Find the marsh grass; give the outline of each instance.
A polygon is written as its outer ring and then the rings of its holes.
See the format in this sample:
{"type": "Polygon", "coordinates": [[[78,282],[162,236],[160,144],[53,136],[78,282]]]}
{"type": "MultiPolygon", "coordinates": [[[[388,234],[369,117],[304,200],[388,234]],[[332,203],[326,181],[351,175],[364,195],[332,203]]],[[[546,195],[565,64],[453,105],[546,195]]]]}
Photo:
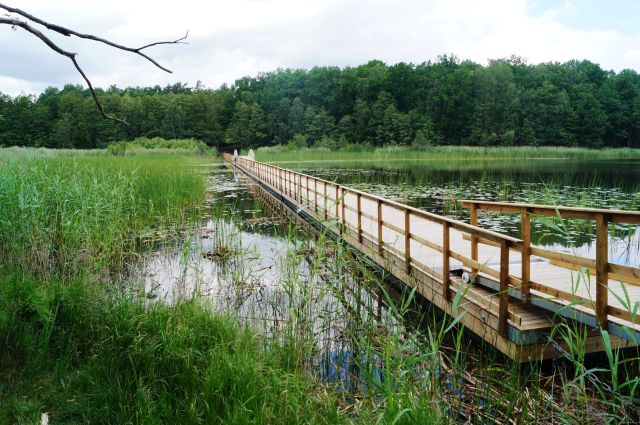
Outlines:
{"type": "Polygon", "coordinates": [[[275,147],[258,148],[256,160],[265,162],[334,161],[358,161],[367,160],[371,161],[386,160],[449,160],[490,159],[557,158],[580,159],[640,159],[640,149],[606,149],[598,150],[575,148],[534,147],[480,147],[458,146],[435,146],[422,150],[415,150],[408,147],[386,147],[355,151],[331,150],[316,148],[307,148],[292,150],[275,147]]]}
{"type": "MultiPolygon", "coordinates": [[[[637,356],[632,360],[608,349],[604,365],[588,366],[574,325],[559,326],[557,335],[575,343],[552,366],[537,363],[521,366],[501,356],[487,344],[473,342],[460,323],[461,316],[450,318],[420,300],[415,291],[396,289],[387,273],[374,267],[324,230],[310,237],[306,229],[290,224],[278,227],[283,251],[279,257],[277,281],[266,290],[250,260],[257,252],[243,240],[239,212],[212,199],[212,245],[230,254],[218,271],[230,285],[226,310],[221,312],[195,289],[181,299],[149,301],[134,291],[125,292],[112,285],[95,285],[89,273],[79,273],[72,253],[97,252],[88,269],[94,273],[102,267],[118,267],[118,259],[139,251],[135,235],[154,223],[189,221],[183,210],[200,201],[202,176],[189,170],[189,160],[156,157],[83,160],[73,159],[4,163],[0,175],[12,184],[13,201],[29,200],[10,212],[41,229],[48,229],[71,211],[80,210],[69,239],[28,232],[30,227],[17,228],[24,233],[22,245],[14,247],[0,277],[0,339],[5,345],[0,354],[0,423],[35,423],[45,411],[54,423],[370,423],[401,424],[444,423],[573,423],[581,421],[635,422],[639,416],[637,356]],[[40,268],[38,262],[17,262],[31,240],[45,244],[60,240],[70,264],[53,260],[51,269],[40,268]],[[21,177],[33,178],[37,191],[27,184],[20,186],[21,177]],[[96,190],[95,201],[85,201],[87,189],[96,190]],[[96,215],[102,218],[82,228],[80,223],[96,215]],[[111,198],[108,188],[125,193],[111,198]],[[118,223],[100,233],[109,220],[118,223]],[[70,163],[79,169],[65,175],[70,163]],[[103,206],[112,216],[91,205],[103,206]]],[[[180,248],[181,266],[187,271],[189,262],[198,246],[187,236],[180,248]]],[[[464,304],[464,288],[454,298],[454,308],[464,304]]],[[[9,237],[11,228],[6,226],[0,236],[9,237]]]]}
{"type": "Polygon", "coordinates": [[[186,301],[172,307],[162,303],[144,305],[142,301],[109,291],[104,287],[72,282],[41,284],[16,274],[3,277],[0,287],[0,334],[4,340],[0,354],[0,423],[37,423],[42,413],[48,413],[53,423],[108,423],[112,424],[197,423],[342,423],[348,418],[339,412],[335,395],[313,381],[303,371],[289,366],[287,350],[273,341],[265,342],[231,318],[212,315],[207,306],[197,299],[186,301]]]}
{"type": "Polygon", "coordinates": [[[9,156],[0,158],[0,262],[9,269],[21,269],[42,279],[65,278],[103,274],[119,269],[140,247],[139,236],[148,228],[157,228],[165,225],[188,222],[189,217],[186,210],[201,204],[205,193],[205,181],[185,157],[148,157],[122,158],[79,156],[31,157],[9,156]]]}

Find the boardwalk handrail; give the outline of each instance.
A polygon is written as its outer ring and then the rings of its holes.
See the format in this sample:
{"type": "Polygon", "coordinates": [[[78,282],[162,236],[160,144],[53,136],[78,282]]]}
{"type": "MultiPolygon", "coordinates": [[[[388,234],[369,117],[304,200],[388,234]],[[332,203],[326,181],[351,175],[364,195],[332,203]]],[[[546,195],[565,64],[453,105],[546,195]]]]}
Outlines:
{"type": "MultiPolygon", "coordinates": [[[[326,220],[336,220],[332,225],[340,232],[353,232],[360,243],[365,239],[373,245],[378,255],[384,257],[385,251],[404,259],[404,270],[409,276],[413,267],[431,270],[411,254],[411,241],[442,253],[442,295],[449,301],[451,294],[451,283],[448,271],[451,259],[458,261],[475,273],[482,273],[496,279],[499,283],[498,333],[506,338],[509,315],[508,304],[510,288],[520,291],[523,301],[529,301],[531,289],[566,301],[583,303],[584,308],[592,309],[602,326],[606,326],[608,314],[639,325],[640,317],[608,304],[606,279],[609,274],[627,277],[631,280],[640,277],[640,269],[606,263],[586,262],[587,267],[594,266],[598,280],[595,306],[591,306],[592,300],[530,280],[530,256],[534,255],[552,259],[564,268],[575,263],[567,255],[530,246],[530,211],[545,211],[549,209],[548,215],[557,215],[558,210],[585,218],[589,214],[594,214],[601,231],[607,223],[625,216],[636,217],[634,212],[616,211],[609,217],[603,210],[540,206],[531,206],[524,204],[493,203],[485,201],[465,200],[463,205],[471,209],[471,224],[445,217],[319,178],[273,165],[255,161],[239,156],[235,164],[297,203],[307,206],[326,220]],[[521,212],[523,227],[523,240],[479,227],[477,223],[477,209],[498,208],[503,212],[521,212]],[[442,245],[410,232],[411,217],[418,217],[442,225],[442,245]],[[500,247],[499,265],[497,270],[478,261],[478,242],[500,247]],[[452,250],[449,241],[451,228],[460,231],[471,241],[471,258],[452,250]],[[512,249],[522,255],[522,275],[518,277],[509,274],[509,253],[512,249]],[[396,225],[383,219],[383,206],[404,214],[404,225],[396,225]],[[383,239],[383,228],[391,231],[405,240],[402,251],[383,239]],[[368,213],[362,210],[362,199],[366,199],[377,205],[377,213],[368,213]],[[373,235],[364,230],[362,224],[363,217],[378,225],[373,235]],[[346,210],[356,213],[356,223],[354,228],[346,219],[346,210]],[[355,196],[356,207],[349,206],[345,201],[346,195],[355,196]]],[[[602,251],[606,254],[607,247],[601,235],[598,250],[602,261],[602,251]]],[[[225,154],[224,159],[233,162],[231,155],[225,154]]]]}
{"type": "MultiPolygon", "coordinates": [[[[606,326],[609,314],[621,317],[627,318],[626,313],[608,305],[608,284],[609,278],[616,279],[635,285],[640,285],[640,269],[623,265],[609,263],[608,255],[608,223],[629,224],[640,224],[640,212],[630,211],[544,205],[520,203],[497,202],[480,200],[461,200],[462,207],[470,209],[471,222],[477,223],[477,212],[481,210],[503,213],[521,214],[521,232],[525,247],[522,251],[522,263],[529,265],[531,255],[545,258],[560,266],[578,269],[586,268],[595,273],[596,287],[595,313],[598,321],[602,326],[606,326]],[[596,225],[596,260],[559,253],[536,247],[531,247],[531,234],[530,219],[531,215],[595,221],[596,225]]],[[[523,267],[522,282],[527,292],[531,285],[529,271],[523,267]]],[[[471,243],[477,247],[478,242],[484,243],[488,241],[471,238],[471,243]]]]}

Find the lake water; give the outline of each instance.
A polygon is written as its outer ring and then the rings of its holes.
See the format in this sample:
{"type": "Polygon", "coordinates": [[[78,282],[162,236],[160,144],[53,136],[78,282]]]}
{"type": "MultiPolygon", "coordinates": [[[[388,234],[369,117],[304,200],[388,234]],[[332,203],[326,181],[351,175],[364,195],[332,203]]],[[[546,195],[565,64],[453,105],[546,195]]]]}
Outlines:
{"type": "MultiPolygon", "coordinates": [[[[362,361],[361,352],[354,348],[353,339],[393,332],[396,336],[413,334],[422,339],[429,331],[422,325],[413,326],[388,312],[381,294],[382,281],[362,267],[358,267],[327,240],[317,241],[260,202],[252,183],[218,164],[207,169],[210,193],[193,226],[148,235],[149,240],[157,240],[156,249],[143,255],[140,261],[128,271],[127,279],[143,283],[137,289],[152,302],[160,299],[172,302],[194,297],[207,299],[213,311],[233,316],[256,331],[267,336],[313,338],[313,346],[304,356],[309,359],[311,371],[347,390],[361,390],[360,370],[354,369],[354,356],[358,356],[360,364],[369,363],[375,374],[380,370],[380,359],[375,357],[362,361]]],[[[640,203],[640,164],[636,162],[533,161],[529,163],[487,161],[474,163],[393,161],[385,163],[365,163],[280,164],[320,177],[466,222],[469,214],[455,204],[460,198],[571,205],[637,210],[640,203]]],[[[560,234],[542,221],[532,220],[533,240],[539,244],[588,256],[593,254],[593,231],[591,223],[572,223],[560,234]]],[[[636,225],[614,228],[611,237],[611,260],[638,266],[640,231],[636,225]]],[[[481,226],[519,237],[519,218],[511,215],[482,215],[479,220],[481,226]]],[[[417,377],[433,368],[427,361],[414,371],[417,377]]]]}
{"type": "MultiPolygon", "coordinates": [[[[468,211],[460,207],[457,201],[465,199],[616,209],[640,211],[640,161],[524,160],[519,160],[420,161],[289,163],[277,164],[283,167],[290,168],[432,212],[468,222],[468,211]]],[[[559,221],[533,217],[532,222],[532,242],[537,245],[595,259],[595,223],[576,220],[563,220],[561,233],[547,223],[559,221]]],[[[638,267],[640,263],[640,227],[633,225],[610,225],[610,261],[638,267]]],[[[520,238],[520,216],[480,212],[479,226],[520,238]]]]}

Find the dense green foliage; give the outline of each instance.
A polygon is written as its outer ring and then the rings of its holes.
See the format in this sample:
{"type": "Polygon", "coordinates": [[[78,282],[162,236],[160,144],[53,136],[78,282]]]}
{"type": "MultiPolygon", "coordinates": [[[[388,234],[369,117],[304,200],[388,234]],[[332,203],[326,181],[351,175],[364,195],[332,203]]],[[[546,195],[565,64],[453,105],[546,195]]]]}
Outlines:
{"type": "Polygon", "coordinates": [[[130,152],[142,151],[144,153],[148,153],[149,150],[158,151],[169,153],[196,153],[203,154],[208,151],[207,145],[202,141],[194,139],[166,139],[159,137],[150,138],[140,137],[130,141],[118,141],[110,142],[107,146],[107,150],[114,155],[121,155],[130,152]]]}
{"type": "Polygon", "coordinates": [[[142,301],[108,293],[102,286],[74,283],[44,285],[13,275],[0,278],[0,335],[3,345],[0,356],[0,424],[40,423],[40,415],[46,411],[54,424],[88,423],[96,424],[297,423],[341,423],[337,404],[332,396],[318,389],[303,373],[289,365],[285,351],[276,346],[266,351],[261,341],[231,320],[211,315],[207,308],[196,301],[185,302],[175,307],[159,304],[146,307],[142,301]]]}
{"type": "Polygon", "coordinates": [[[530,65],[516,57],[491,61],[485,66],[444,55],[436,61],[417,65],[402,63],[388,66],[377,60],[358,67],[317,67],[310,70],[279,70],[237,80],[233,86],[212,90],[178,84],[164,88],[110,88],[100,94],[107,111],[128,120],[129,126],[101,119],[88,92],[76,86],[66,86],[62,91],[51,87],[39,96],[0,97],[0,145],[99,148],[114,140],[129,140],[139,137],[193,138],[205,141],[210,146],[223,144],[255,147],[291,142],[296,147],[316,145],[333,149],[351,144],[377,146],[395,144],[419,147],[444,144],[451,145],[505,146],[544,145],[596,148],[607,147],[640,147],[640,76],[633,69],[615,73],[588,61],[530,65]]]}
{"type": "Polygon", "coordinates": [[[0,151],[0,246],[0,265],[24,270],[42,278],[79,276],[85,273],[107,273],[118,268],[137,247],[139,234],[148,226],[157,226],[182,218],[184,208],[200,203],[204,197],[206,183],[185,157],[165,156],[123,158],[88,156],[59,156],[44,158],[36,154],[11,150],[0,151]]]}

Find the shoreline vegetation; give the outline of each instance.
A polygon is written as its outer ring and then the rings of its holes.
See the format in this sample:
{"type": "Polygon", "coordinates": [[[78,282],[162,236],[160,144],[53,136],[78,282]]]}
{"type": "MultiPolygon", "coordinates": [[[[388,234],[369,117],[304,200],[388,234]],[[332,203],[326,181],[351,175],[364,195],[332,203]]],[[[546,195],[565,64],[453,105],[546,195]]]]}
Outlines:
{"type": "MultiPolygon", "coordinates": [[[[211,210],[199,210],[208,197],[206,175],[198,165],[210,157],[173,153],[135,148],[135,156],[114,155],[105,150],[86,155],[83,151],[52,152],[14,149],[0,150],[0,342],[0,423],[38,423],[45,412],[53,424],[90,423],[380,423],[399,424],[475,422],[566,423],[638,421],[640,381],[637,354],[627,357],[610,349],[596,368],[585,364],[583,331],[565,323],[558,324],[557,337],[568,343],[567,353],[551,366],[535,363],[519,367],[486,348],[473,345],[455,319],[444,319],[433,310],[415,308],[414,291],[393,299],[375,277],[340,244],[317,239],[313,249],[299,244],[300,236],[292,227],[282,231],[295,250],[287,254],[285,292],[290,319],[268,334],[259,334],[231,315],[213,315],[206,299],[196,297],[171,304],[126,291],[111,278],[148,249],[143,235],[164,228],[183,238],[200,214],[218,221],[228,212],[214,200],[211,210]],[[334,319],[347,324],[348,351],[339,354],[350,359],[349,368],[333,372],[349,375],[355,384],[326,380],[313,373],[313,355],[319,353],[314,305],[318,303],[302,278],[305,273],[319,278],[325,291],[335,290],[347,307],[334,319]],[[387,304],[379,316],[348,301],[366,288],[351,285],[368,281],[387,304]]],[[[231,272],[241,262],[244,251],[235,250],[240,223],[225,215],[226,225],[215,226],[212,236],[228,254],[231,272]]],[[[468,152],[463,148],[437,149],[432,152],[468,152]]],[[[239,281],[237,291],[246,289],[239,281]]]]}
{"type": "Polygon", "coordinates": [[[350,148],[331,150],[324,148],[296,148],[284,145],[269,147],[263,147],[256,150],[256,160],[266,162],[310,162],[329,161],[333,162],[350,161],[423,161],[434,160],[461,161],[471,159],[490,160],[527,159],[610,160],[640,160],[640,149],[629,149],[625,148],[611,149],[556,148],[550,147],[492,147],[450,146],[430,147],[422,149],[417,149],[410,147],[390,146],[378,148],[369,148],[359,145],[354,145],[350,148]]]}
{"type": "Polygon", "coordinates": [[[355,67],[314,67],[310,69],[282,69],[237,79],[232,85],[211,89],[179,82],[166,86],[96,89],[108,113],[127,118],[128,126],[102,119],[88,90],[76,85],[67,85],[62,88],[49,87],[39,94],[10,96],[0,93],[0,146],[17,144],[34,147],[97,149],[115,140],[131,140],[139,137],[201,140],[208,146],[238,146],[245,149],[293,142],[296,146],[338,148],[354,143],[377,147],[393,144],[418,147],[431,145],[516,146],[553,146],[595,148],[640,148],[640,76],[635,70],[609,71],[588,60],[530,64],[520,57],[492,59],[485,65],[451,55],[445,55],[425,62],[387,64],[376,59],[355,67]]]}

